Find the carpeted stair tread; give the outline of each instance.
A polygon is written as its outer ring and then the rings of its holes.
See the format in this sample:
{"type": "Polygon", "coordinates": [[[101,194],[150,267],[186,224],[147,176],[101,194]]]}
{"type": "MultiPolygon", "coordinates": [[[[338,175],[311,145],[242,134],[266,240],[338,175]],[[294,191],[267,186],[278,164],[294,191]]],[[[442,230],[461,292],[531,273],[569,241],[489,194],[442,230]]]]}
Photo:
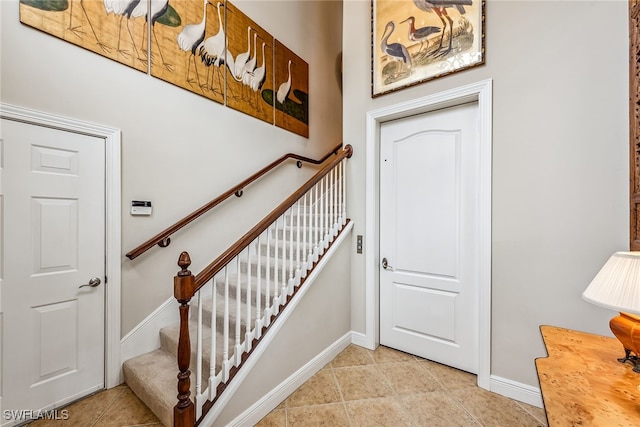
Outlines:
{"type": "Polygon", "coordinates": [[[166,427],[173,426],[173,408],[177,402],[177,383],[176,376],[178,371],[176,359],[173,355],[162,349],[157,350],[135,357],[124,362],[123,366],[124,380],[135,394],[160,420],[166,427]]]}

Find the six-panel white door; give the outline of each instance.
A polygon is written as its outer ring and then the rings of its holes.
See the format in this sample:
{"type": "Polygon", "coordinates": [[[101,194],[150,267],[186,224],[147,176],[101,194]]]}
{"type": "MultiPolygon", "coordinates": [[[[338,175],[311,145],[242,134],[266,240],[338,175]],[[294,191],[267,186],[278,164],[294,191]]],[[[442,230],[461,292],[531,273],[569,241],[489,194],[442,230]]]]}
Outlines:
{"type": "Polygon", "coordinates": [[[383,123],[380,132],[380,343],[410,353],[476,374],[478,366],[479,305],[478,300],[478,186],[479,159],[477,102],[383,123]]]}
{"type": "Polygon", "coordinates": [[[2,215],[1,227],[2,263],[0,294],[2,317],[2,425],[16,424],[16,420],[5,414],[13,410],[49,410],[104,387],[105,297],[105,141],[100,138],[2,119],[2,161],[1,165],[2,215]],[[91,280],[103,282],[95,286],[82,286],[91,280]]]}

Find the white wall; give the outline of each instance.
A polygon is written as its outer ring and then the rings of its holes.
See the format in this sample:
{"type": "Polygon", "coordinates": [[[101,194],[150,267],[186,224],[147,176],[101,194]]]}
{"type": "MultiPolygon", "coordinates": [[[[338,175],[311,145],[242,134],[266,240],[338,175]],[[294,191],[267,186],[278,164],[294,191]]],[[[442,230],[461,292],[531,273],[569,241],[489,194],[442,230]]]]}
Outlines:
{"type": "MultiPolygon", "coordinates": [[[[581,299],[581,293],[612,252],[628,249],[628,22],[626,1],[522,1],[488,0],[486,8],[486,65],[373,99],[370,95],[371,46],[371,2],[362,0],[346,0],[344,4],[343,50],[344,66],[344,141],[355,146],[350,166],[349,213],[355,224],[353,236],[365,232],[365,113],[369,111],[488,78],[493,79],[492,311],[492,374],[531,386],[539,386],[533,360],[545,354],[538,326],[548,324],[609,335],[607,320],[616,313],[590,305],[581,299]]],[[[354,256],[352,267],[352,329],[365,334],[364,275],[364,256],[354,256]]]]}
{"type": "Polygon", "coordinates": [[[126,259],[123,254],[280,156],[291,151],[317,158],[341,141],[341,95],[335,72],[335,63],[341,48],[342,5],[338,1],[233,1],[239,8],[310,64],[310,138],[306,139],[260,121],[19,23],[19,0],[2,0],[0,4],[2,49],[1,54],[1,102],[12,104],[122,129],[122,267],[122,333],[125,334],[173,293],[173,275],[179,270],[176,263],[181,250],[189,250],[192,255],[192,271],[196,272],[254,224],[258,216],[267,212],[286,197],[297,183],[313,171],[308,168],[299,170],[293,166],[246,190],[242,199],[229,201],[206,220],[207,226],[187,229],[174,236],[172,244],[166,249],[155,248],[133,261],[126,259]],[[130,200],[153,201],[154,211],[152,217],[133,217],[129,215],[130,200]]]}

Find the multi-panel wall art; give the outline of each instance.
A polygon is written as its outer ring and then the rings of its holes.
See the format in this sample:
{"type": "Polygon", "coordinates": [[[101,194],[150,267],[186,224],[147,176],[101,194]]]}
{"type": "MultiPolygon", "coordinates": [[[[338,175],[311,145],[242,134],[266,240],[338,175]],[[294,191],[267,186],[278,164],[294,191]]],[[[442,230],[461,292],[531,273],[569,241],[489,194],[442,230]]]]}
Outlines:
{"type": "Polygon", "coordinates": [[[292,52],[234,5],[223,0],[20,0],[20,22],[151,75],[239,111],[308,138],[308,64],[292,52]]]}

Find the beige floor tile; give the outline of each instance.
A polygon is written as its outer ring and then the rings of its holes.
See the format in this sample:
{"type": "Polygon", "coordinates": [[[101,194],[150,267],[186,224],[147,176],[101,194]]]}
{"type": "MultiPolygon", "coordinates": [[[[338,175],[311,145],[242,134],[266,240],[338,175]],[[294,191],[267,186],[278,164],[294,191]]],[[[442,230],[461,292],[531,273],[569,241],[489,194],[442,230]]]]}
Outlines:
{"type": "Polygon", "coordinates": [[[113,403],[94,425],[97,427],[119,427],[139,425],[159,423],[158,419],[135,395],[128,387],[113,403]]]}
{"type": "Polygon", "coordinates": [[[453,389],[450,392],[467,411],[472,414],[474,418],[484,425],[494,427],[511,427],[515,426],[524,427],[541,427],[543,424],[527,412],[518,404],[515,401],[500,395],[475,387],[453,389]]]}
{"type": "Polygon", "coordinates": [[[544,408],[541,408],[521,402],[515,402],[520,406],[527,412],[535,418],[542,424],[546,426],[547,424],[546,412],[545,412],[544,408]]]}
{"type": "Polygon", "coordinates": [[[373,364],[374,362],[371,351],[362,347],[354,345],[350,345],[332,360],[332,367],[334,368],[354,366],[359,366],[373,364]]]}
{"type": "Polygon", "coordinates": [[[300,406],[323,404],[340,402],[341,398],[339,389],[331,369],[325,369],[318,372],[287,398],[286,403],[288,408],[300,406]]]}
{"type": "Polygon", "coordinates": [[[373,357],[375,362],[379,364],[385,363],[400,362],[413,361],[415,360],[414,356],[408,354],[388,347],[383,346],[379,346],[373,353],[373,357]]]}
{"type": "Polygon", "coordinates": [[[255,425],[255,427],[286,427],[286,411],[283,409],[277,409],[268,414],[268,415],[255,425]]]}
{"type": "Polygon", "coordinates": [[[164,427],[162,423],[158,422],[156,423],[152,423],[136,424],[128,426],[125,427],[164,427]]]}
{"type": "Polygon", "coordinates": [[[48,427],[52,426],[69,427],[73,427],[77,426],[82,427],[93,425],[101,416],[113,403],[117,399],[129,388],[125,385],[121,385],[110,389],[99,392],[72,404],[66,406],[58,410],[59,418],[67,418],[56,420],[46,420],[44,419],[35,421],[29,424],[30,427],[48,427]]]}
{"type": "Polygon", "coordinates": [[[432,375],[443,385],[445,389],[452,390],[451,389],[472,387],[477,385],[477,376],[473,374],[431,361],[424,360],[419,362],[422,366],[427,368],[432,375]]]}
{"type": "Polygon", "coordinates": [[[355,367],[334,369],[335,374],[344,400],[347,401],[374,398],[392,396],[394,392],[384,376],[375,364],[367,366],[359,366],[355,367]]]}
{"type": "Polygon", "coordinates": [[[378,367],[389,382],[396,393],[401,395],[412,394],[435,391],[443,388],[440,384],[430,372],[414,360],[413,362],[390,363],[379,365],[378,367]]]}
{"type": "Polygon", "coordinates": [[[318,405],[293,408],[287,410],[288,424],[289,427],[348,427],[349,421],[344,405],[341,403],[336,404],[318,405]]]}
{"type": "Polygon", "coordinates": [[[481,426],[469,413],[444,390],[439,390],[433,392],[404,396],[402,400],[406,409],[415,421],[418,426],[441,427],[456,427],[481,426]]]}
{"type": "Polygon", "coordinates": [[[346,404],[352,427],[395,427],[412,426],[412,420],[409,414],[397,397],[388,397],[386,398],[371,399],[348,402],[346,404]]]}

